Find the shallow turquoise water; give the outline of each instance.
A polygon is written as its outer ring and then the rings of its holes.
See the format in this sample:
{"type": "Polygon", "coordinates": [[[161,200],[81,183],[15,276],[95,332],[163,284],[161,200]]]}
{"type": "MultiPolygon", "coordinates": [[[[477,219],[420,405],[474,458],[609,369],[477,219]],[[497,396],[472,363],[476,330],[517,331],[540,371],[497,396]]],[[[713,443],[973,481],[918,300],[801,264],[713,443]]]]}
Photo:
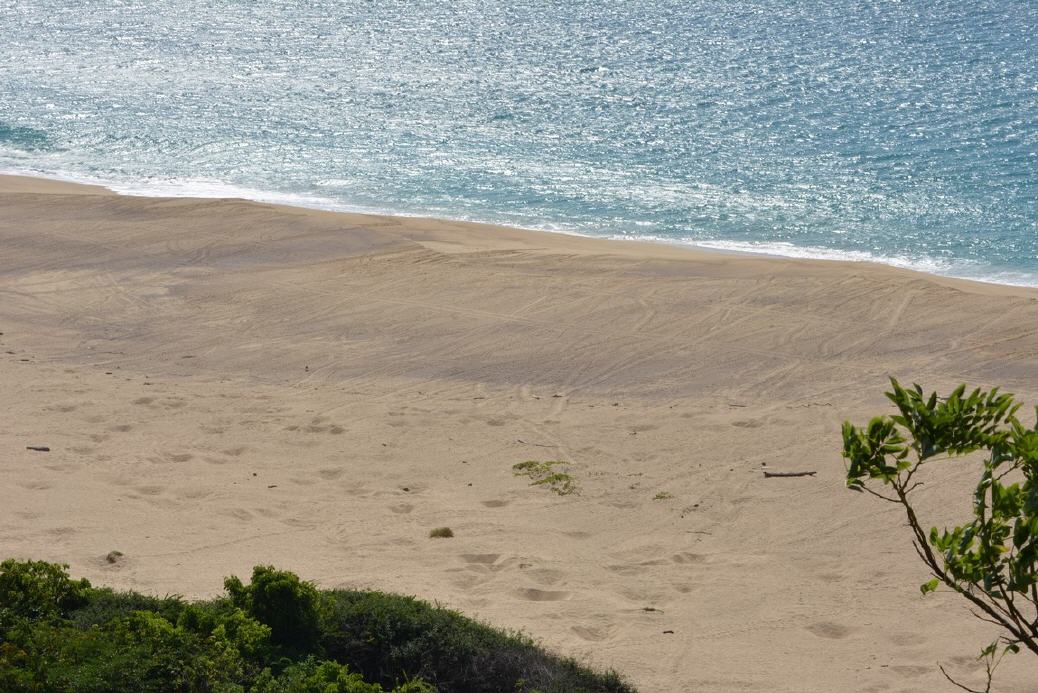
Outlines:
{"type": "Polygon", "coordinates": [[[227,194],[317,206],[443,216],[602,235],[643,238],[792,255],[878,260],[940,273],[1038,285],[1038,4],[1032,1],[930,2],[706,2],[663,0],[285,2],[173,0],[107,2],[35,0],[0,2],[0,170],[41,173],[109,183],[124,191],[151,194],[227,194]]]}

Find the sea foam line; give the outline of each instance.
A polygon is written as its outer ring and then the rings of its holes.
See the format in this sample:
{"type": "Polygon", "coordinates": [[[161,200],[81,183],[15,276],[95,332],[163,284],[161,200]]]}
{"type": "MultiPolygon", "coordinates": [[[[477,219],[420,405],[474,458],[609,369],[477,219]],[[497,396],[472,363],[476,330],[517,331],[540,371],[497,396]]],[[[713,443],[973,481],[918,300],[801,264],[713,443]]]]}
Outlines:
{"type": "MultiPolygon", "coordinates": [[[[1026,287],[1038,287],[1038,274],[994,269],[964,260],[952,262],[933,258],[910,258],[902,256],[883,256],[864,251],[798,246],[788,242],[756,241],[704,240],[686,237],[677,238],[645,234],[612,234],[594,233],[554,223],[546,223],[522,227],[527,229],[576,236],[674,245],[748,255],[845,262],[870,262],[934,275],[993,284],[1026,287]]],[[[431,214],[397,209],[346,204],[328,197],[256,189],[207,178],[181,179],[154,178],[130,182],[102,178],[64,170],[44,171],[28,168],[2,168],[0,174],[34,177],[73,183],[102,186],[120,195],[150,197],[190,197],[210,199],[233,198],[324,211],[418,218],[429,218],[431,214]]],[[[435,218],[454,221],[510,226],[509,222],[470,216],[453,216],[436,214],[435,218]]]]}
{"type": "Polygon", "coordinates": [[[882,256],[865,251],[824,248],[809,246],[798,246],[788,242],[705,240],[682,239],[682,242],[699,247],[724,251],[767,256],[793,258],[797,259],[876,263],[933,275],[997,284],[1026,287],[1038,287],[1038,274],[998,270],[974,261],[964,260],[952,261],[928,257],[882,256]]]}

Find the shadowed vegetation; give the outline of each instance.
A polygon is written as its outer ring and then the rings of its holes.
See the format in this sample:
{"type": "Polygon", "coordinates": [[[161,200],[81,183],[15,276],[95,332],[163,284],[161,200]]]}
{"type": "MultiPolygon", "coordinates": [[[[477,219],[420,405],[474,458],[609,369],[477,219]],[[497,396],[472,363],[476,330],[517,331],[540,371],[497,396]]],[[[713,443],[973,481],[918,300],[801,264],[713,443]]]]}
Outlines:
{"type": "Polygon", "coordinates": [[[159,598],[93,587],[85,580],[70,579],[64,566],[42,562],[6,560],[0,566],[0,689],[6,693],[210,692],[229,693],[486,693],[505,691],[517,693],[626,693],[635,691],[614,673],[596,673],[574,661],[549,654],[523,635],[506,633],[412,598],[375,592],[319,589],[290,573],[262,565],[255,568],[249,585],[232,576],[225,581],[226,597],[191,603],[176,597],[159,598]]]}

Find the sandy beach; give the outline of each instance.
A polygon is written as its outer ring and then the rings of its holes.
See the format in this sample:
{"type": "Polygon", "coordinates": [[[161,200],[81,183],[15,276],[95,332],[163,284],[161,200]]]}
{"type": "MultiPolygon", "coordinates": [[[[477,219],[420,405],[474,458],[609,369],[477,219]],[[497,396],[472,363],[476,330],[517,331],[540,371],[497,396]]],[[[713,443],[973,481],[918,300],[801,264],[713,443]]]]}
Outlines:
{"type": "MultiPolygon", "coordinates": [[[[844,489],[839,424],[889,410],[883,394],[889,376],[943,390],[955,385],[1000,386],[1038,404],[1038,290],[964,282],[875,265],[740,256],[435,220],[329,213],[236,200],[126,197],[96,187],[0,176],[0,555],[68,562],[73,573],[113,587],[197,597],[217,594],[223,577],[269,562],[326,586],[366,587],[417,595],[501,626],[526,631],[556,651],[621,671],[644,692],[926,692],[948,689],[936,662],[968,680],[978,672],[975,655],[997,632],[972,618],[953,594],[919,595],[925,577],[897,508],[844,489]],[[512,466],[527,460],[563,460],[578,492],[562,497],[513,473],[512,466]],[[764,478],[764,470],[818,472],[812,477],[764,478]],[[431,527],[452,527],[453,539],[428,539],[431,527]],[[126,556],[114,565],[103,560],[114,549],[126,556]]],[[[930,523],[950,522],[967,508],[976,468],[953,462],[920,495],[930,523]]],[[[1001,692],[1034,691],[1034,663],[1022,655],[1006,662],[997,679],[1001,692]]]]}

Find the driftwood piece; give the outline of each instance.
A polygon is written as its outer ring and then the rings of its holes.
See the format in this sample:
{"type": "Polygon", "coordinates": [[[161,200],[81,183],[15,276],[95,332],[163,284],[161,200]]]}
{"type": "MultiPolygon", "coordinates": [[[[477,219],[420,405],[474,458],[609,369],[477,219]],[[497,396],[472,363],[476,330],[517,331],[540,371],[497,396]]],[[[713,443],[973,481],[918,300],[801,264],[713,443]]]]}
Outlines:
{"type": "Polygon", "coordinates": [[[765,478],[778,477],[800,477],[813,476],[818,472],[814,471],[788,472],[774,472],[765,470],[763,473],[765,478]]]}
{"type": "Polygon", "coordinates": [[[529,442],[522,439],[516,439],[518,443],[539,447],[551,448],[555,448],[560,447],[557,445],[552,445],[529,442]]]}

